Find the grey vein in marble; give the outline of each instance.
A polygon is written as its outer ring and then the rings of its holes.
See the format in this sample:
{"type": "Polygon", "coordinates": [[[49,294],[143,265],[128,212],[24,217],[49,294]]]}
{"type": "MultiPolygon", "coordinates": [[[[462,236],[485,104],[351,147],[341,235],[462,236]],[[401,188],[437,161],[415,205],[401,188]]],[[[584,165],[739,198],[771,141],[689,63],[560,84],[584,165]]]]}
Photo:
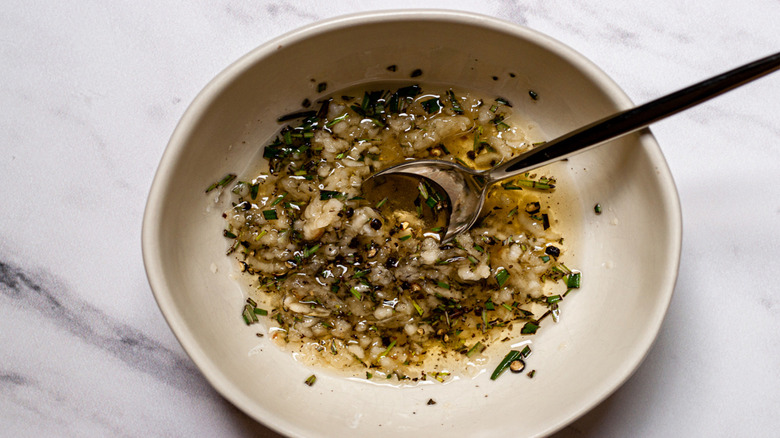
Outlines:
{"type": "MultiPolygon", "coordinates": [[[[26,309],[37,311],[44,318],[87,343],[102,349],[131,367],[170,385],[189,392],[193,395],[203,396],[211,392],[198,371],[190,361],[151,338],[138,329],[116,320],[91,304],[80,299],[57,281],[48,281],[45,275],[31,273],[22,268],[0,260],[0,296],[15,301],[26,309]]],[[[32,380],[16,371],[4,370],[0,369],[0,387],[11,385],[22,386],[29,384],[32,380]]]]}
{"type": "Polygon", "coordinates": [[[282,15],[289,15],[301,19],[314,20],[318,20],[319,18],[316,14],[312,12],[312,9],[316,10],[316,8],[311,7],[302,9],[299,2],[278,1],[273,4],[266,5],[265,9],[273,18],[282,15]]]}
{"type": "Polygon", "coordinates": [[[20,374],[12,372],[2,372],[0,375],[0,387],[13,386],[26,386],[32,383],[30,379],[20,374]]]}

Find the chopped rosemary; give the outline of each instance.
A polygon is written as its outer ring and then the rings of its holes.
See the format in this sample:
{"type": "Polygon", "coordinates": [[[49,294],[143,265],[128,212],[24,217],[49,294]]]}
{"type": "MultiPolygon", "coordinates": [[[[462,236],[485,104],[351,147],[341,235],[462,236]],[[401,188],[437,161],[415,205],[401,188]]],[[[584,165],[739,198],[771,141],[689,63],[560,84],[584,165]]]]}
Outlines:
{"type": "Polygon", "coordinates": [[[386,197],[380,201],[376,204],[376,208],[378,209],[380,208],[387,202],[388,198],[386,197]]]}
{"type": "Polygon", "coordinates": [[[328,127],[331,127],[343,121],[348,117],[348,113],[344,113],[344,114],[340,116],[335,118],[329,122],[324,126],[328,127]]]}
{"type": "Polygon", "coordinates": [[[485,350],[486,347],[479,341],[471,347],[466,354],[466,356],[470,358],[471,357],[476,354],[478,354],[485,350]]]}
{"type": "Polygon", "coordinates": [[[498,103],[507,106],[511,107],[512,106],[508,100],[502,97],[498,97],[494,100],[498,103]]]}
{"type": "Polygon", "coordinates": [[[312,256],[321,246],[320,244],[317,244],[313,246],[304,250],[303,256],[304,258],[308,258],[312,256]]]}
{"type": "Polygon", "coordinates": [[[274,220],[278,219],[278,216],[276,210],[270,209],[272,210],[266,210],[262,211],[263,217],[267,220],[274,220]]]}
{"type": "Polygon", "coordinates": [[[433,114],[441,109],[441,105],[439,99],[435,97],[421,102],[422,106],[428,114],[433,114]]]}
{"type": "Polygon", "coordinates": [[[552,304],[557,302],[561,300],[562,299],[561,295],[552,295],[554,296],[550,296],[546,297],[546,301],[548,304],[552,304]]]}
{"type": "Polygon", "coordinates": [[[381,358],[389,354],[389,353],[395,345],[396,344],[396,340],[393,340],[389,345],[386,350],[385,350],[377,356],[379,357],[377,358],[381,358]]]}
{"type": "Polygon", "coordinates": [[[414,307],[420,316],[422,316],[424,312],[422,308],[413,300],[411,300],[414,307]]]}
{"type": "Polygon", "coordinates": [[[320,200],[328,200],[334,198],[343,198],[346,196],[342,193],[337,191],[321,190],[320,195],[320,200]]]}
{"type": "Polygon", "coordinates": [[[223,187],[228,184],[232,181],[238,176],[236,175],[231,173],[226,175],[222,178],[222,179],[210,185],[205,191],[207,193],[217,188],[219,188],[223,187]]]}
{"type": "Polygon", "coordinates": [[[595,214],[600,215],[602,212],[602,208],[599,202],[594,206],[594,210],[595,214]]]}
{"type": "Polygon", "coordinates": [[[454,112],[457,114],[463,114],[464,112],[461,106],[457,100],[452,89],[450,89],[446,92],[448,96],[454,112]]]}
{"type": "Polygon", "coordinates": [[[480,125],[475,131],[474,135],[473,146],[473,151],[475,154],[478,150],[478,146],[480,145],[480,137],[482,133],[483,129],[480,125]]]}
{"type": "Polygon", "coordinates": [[[439,281],[437,281],[437,285],[442,288],[449,290],[452,287],[447,283],[439,281]]]}
{"type": "Polygon", "coordinates": [[[465,167],[469,167],[467,163],[461,159],[457,157],[456,156],[455,161],[458,163],[464,166],[465,167]]]}
{"type": "Polygon", "coordinates": [[[315,375],[313,374],[306,379],[304,383],[308,386],[310,386],[310,387],[315,383],[317,379],[315,375]]]}
{"type": "Polygon", "coordinates": [[[499,287],[503,287],[510,275],[510,273],[504,268],[502,268],[496,273],[495,278],[499,287]]]}
{"type": "Polygon", "coordinates": [[[511,350],[502,360],[493,372],[490,378],[492,380],[496,380],[510,365],[514,361],[521,357],[521,352],[516,350],[511,350]]]}
{"type": "Polygon", "coordinates": [[[277,122],[284,122],[292,120],[299,119],[316,116],[316,111],[298,111],[296,112],[290,113],[277,118],[277,122]]]}
{"type": "Polygon", "coordinates": [[[406,87],[403,87],[397,90],[396,94],[401,97],[415,97],[421,93],[421,87],[418,85],[411,85],[406,87]]]}
{"type": "Polygon", "coordinates": [[[567,276],[566,284],[568,288],[578,288],[580,287],[581,279],[581,273],[577,272],[573,273],[572,273],[567,276]]]}
{"type": "Polygon", "coordinates": [[[253,306],[250,304],[246,304],[243,309],[242,317],[247,325],[250,325],[259,321],[256,315],[253,310],[253,306]]]}
{"type": "Polygon", "coordinates": [[[287,193],[284,193],[280,195],[269,205],[272,206],[272,207],[277,205],[286,197],[287,193]]]}
{"type": "Polygon", "coordinates": [[[356,270],[354,276],[353,274],[353,278],[360,278],[366,276],[369,272],[370,274],[370,269],[367,269],[363,270],[356,270]]]}
{"type": "Polygon", "coordinates": [[[555,188],[554,184],[550,182],[546,182],[530,180],[522,179],[515,180],[515,184],[522,187],[531,188],[541,190],[549,190],[555,188]]]}
{"type": "Polygon", "coordinates": [[[226,251],[226,255],[230,255],[232,253],[239,247],[240,243],[239,239],[238,241],[237,239],[232,246],[226,251]]]}
{"type": "Polygon", "coordinates": [[[521,334],[535,334],[539,327],[535,322],[528,321],[521,329],[521,334]]]}
{"type": "Polygon", "coordinates": [[[427,190],[426,185],[422,180],[418,185],[418,190],[420,194],[421,197],[425,200],[429,199],[429,195],[427,190]]]}
{"type": "Polygon", "coordinates": [[[352,287],[351,289],[350,287],[350,293],[357,299],[361,301],[362,301],[362,295],[356,288],[352,287]]]}

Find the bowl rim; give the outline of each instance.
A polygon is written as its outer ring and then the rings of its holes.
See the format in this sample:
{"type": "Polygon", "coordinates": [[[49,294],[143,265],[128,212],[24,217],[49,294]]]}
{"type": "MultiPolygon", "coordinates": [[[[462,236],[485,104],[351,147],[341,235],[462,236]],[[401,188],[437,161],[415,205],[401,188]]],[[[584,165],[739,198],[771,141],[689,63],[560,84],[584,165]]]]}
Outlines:
{"type": "MultiPolygon", "coordinates": [[[[166,146],[150,187],[143,217],[141,240],[143,261],[149,284],[157,304],[168,325],[185,352],[216,391],[250,417],[279,433],[295,436],[307,436],[307,430],[294,423],[282,420],[248,397],[221,372],[219,368],[199,346],[196,340],[186,328],[182,314],[175,306],[161,265],[160,246],[156,238],[160,227],[156,219],[164,204],[163,191],[173,181],[169,170],[183,155],[187,134],[233,78],[241,76],[256,63],[283,47],[334,30],[383,22],[408,20],[462,23],[529,40],[565,59],[591,81],[601,84],[603,92],[619,106],[626,109],[634,105],[625,92],[601,68],[569,46],[540,32],[516,23],[473,12],[443,9],[395,9],[358,12],[329,18],[282,34],[263,43],[231,63],[206,84],[189,105],[178,122],[166,146]]],[[[565,420],[549,426],[542,434],[548,436],[576,420],[604,401],[627,381],[636,371],[647,356],[657,337],[671,301],[679,271],[682,242],[682,215],[678,191],[665,158],[652,133],[647,127],[641,133],[641,142],[648,142],[655,147],[645,148],[652,162],[663,164],[657,167],[670,234],[669,245],[676,257],[668,262],[668,273],[658,285],[663,301],[641,341],[644,352],[625,367],[622,375],[603,386],[602,391],[587,397],[579,409],[569,415],[565,420]]]]}

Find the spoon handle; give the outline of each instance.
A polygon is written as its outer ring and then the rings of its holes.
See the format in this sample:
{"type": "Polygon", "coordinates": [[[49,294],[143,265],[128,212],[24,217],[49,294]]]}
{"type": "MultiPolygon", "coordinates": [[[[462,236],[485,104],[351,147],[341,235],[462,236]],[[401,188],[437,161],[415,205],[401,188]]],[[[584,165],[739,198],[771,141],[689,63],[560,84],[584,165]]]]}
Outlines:
{"type": "Polygon", "coordinates": [[[599,145],[607,141],[643,128],[650,124],[689,108],[772,72],[780,68],[780,53],[766,57],[716,76],[634,108],[623,111],[600,120],[545,143],[499,166],[484,173],[488,183],[496,182],[565,158],[599,145]]]}

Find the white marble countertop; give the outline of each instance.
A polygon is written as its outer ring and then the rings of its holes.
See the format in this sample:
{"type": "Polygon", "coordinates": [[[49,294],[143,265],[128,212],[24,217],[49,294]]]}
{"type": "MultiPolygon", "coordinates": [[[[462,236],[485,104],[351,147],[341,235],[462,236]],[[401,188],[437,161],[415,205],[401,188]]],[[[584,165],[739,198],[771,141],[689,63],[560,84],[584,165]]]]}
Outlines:
{"type": "MultiPolygon", "coordinates": [[[[156,305],[144,273],[140,243],[142,214],[153,175],[171,132],[190,101],[209,80],[231,62],[272,37],[323,18],[369,9],[420,7],[420,2],[405,0],[380,2],[332,1],[154,1],[130,2],[9,0],[0,15],[0,172],[2,213],[0,251],[0,436],[277,436],[227,403],[209,386],[175,340],[156,305]]],[[[671,307],[657,342],[636,374],[610,398],[559,433],[558,437],[691,436],[776,436],[780,427],[780,113],[780,72],[653,126],[679,188],[684,218],[683,252],[679,278],[671,307]]],[[[474,11],[532,27],[569,45],[600,65],[638,104],[780,49],[780,2],[772,0],[689,2],[662,0],[650,2],[577,1],[437,0],[423,6],[474,11]]]]}

